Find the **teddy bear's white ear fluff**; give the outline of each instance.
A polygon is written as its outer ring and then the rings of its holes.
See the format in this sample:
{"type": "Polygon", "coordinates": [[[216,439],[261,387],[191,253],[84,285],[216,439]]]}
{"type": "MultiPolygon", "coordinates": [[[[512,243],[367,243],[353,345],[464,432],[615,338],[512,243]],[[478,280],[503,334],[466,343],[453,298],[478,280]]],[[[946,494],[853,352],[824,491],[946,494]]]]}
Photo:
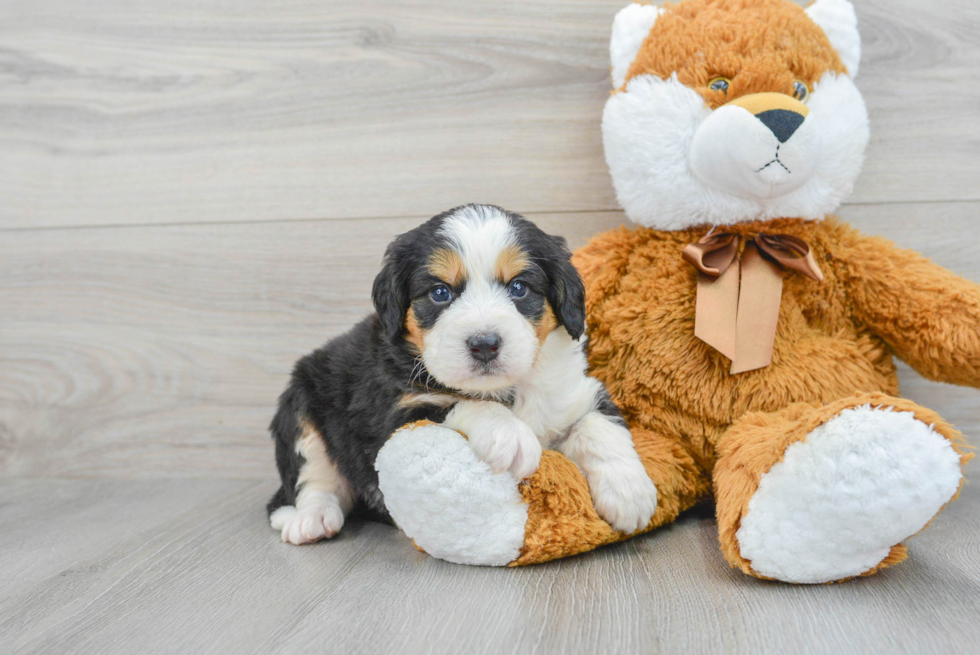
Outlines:
{"type": "Polygon", "coordinates": [[[809,17],[822,28],[839,55],[851,78],[857,77],[861,53],[861,43],[856,14],[853,5],[847,0],[818,0],[805,9],[809,17]]]}
{"type": "Polygon", "coordinates": [[[644,40],[649,33],[662,10],[658,7],[648,4],[633,3],[622,9],[616,14],[613,24],[610,45],[611,74],[613,87],[617,89],[623,86],[628,71],[644,40]]]}

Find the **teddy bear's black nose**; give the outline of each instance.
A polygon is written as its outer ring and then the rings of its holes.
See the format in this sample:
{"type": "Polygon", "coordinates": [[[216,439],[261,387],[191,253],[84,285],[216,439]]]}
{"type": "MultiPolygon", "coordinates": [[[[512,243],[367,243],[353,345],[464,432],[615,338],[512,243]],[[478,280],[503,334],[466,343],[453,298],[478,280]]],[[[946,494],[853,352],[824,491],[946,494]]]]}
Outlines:
{"type": "Polygon", "coordinates": [[[806,118],[801,114],[790,110],[782,109],[771,109],[755,115],[776,137],[780,143],[785,143],[797,130],[806,118]]]}

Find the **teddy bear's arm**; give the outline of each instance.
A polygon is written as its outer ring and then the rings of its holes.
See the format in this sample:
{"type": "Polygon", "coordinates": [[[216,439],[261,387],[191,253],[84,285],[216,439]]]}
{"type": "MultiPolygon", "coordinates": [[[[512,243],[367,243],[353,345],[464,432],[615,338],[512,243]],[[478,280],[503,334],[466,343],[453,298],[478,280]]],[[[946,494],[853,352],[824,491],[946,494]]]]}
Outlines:
{"type": "Polygon", "coordinates": [[[980,388],[980,286],[935,264],[916,252],[898,248],[888,240],[855,235],[838,254],[846,268],[849,294],[854,304],[856,317],[887,342],[899,357],[929,379],[980,388]]]}

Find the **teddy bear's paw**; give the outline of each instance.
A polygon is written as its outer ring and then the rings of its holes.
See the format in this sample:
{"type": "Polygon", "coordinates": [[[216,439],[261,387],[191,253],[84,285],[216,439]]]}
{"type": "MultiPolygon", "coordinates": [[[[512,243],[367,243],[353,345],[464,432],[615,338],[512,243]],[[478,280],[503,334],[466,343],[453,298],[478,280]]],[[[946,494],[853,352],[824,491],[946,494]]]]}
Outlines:
{"type": "Polygon", "coordinates": [[[344,514],[338,502],[334,501],[309,506],[298,509],[292,506],[282,506],[270,515],[270,523],[273,528],[281,531],[281,537],[283,542],[295,545],[301,545],[314,542],[331,537],[338,533],[344,524],[344,514]]]}
{"type": "Polygon", "coordinates": [[[649,523],[657,507],[657,489],[646,473],[641,463],[637,460],[605,464],[600,470],[589,472],[590,490],[597,513],[616,531],[630,534],[645,528],[649,523]]]}
{"type": "Polygon", "coordinates": [[[783,459],[764,474],[736,533],[741,555],[750,562],[753,570],[764,576],[795,583],[821,583],[857,576],[875,567],[889,554],[891,548],[922,529],[956,493],[961,481],[960,458],[947,439],[909,413],[865,406],[847,409],[786,449],[783,459]]]}
{"type": "Polygon", "coordinates": [[[379,452],[375,465],[386,506],[395,523],[429,555],[455,563],[503,566],[516,559],[523,545],[528,509],[521,496],[516,478],[510,472],[494,473],[488,464],[477,457],[470,445],[457,431],[433,424],[405,427],[396,432],[379,452]]]}

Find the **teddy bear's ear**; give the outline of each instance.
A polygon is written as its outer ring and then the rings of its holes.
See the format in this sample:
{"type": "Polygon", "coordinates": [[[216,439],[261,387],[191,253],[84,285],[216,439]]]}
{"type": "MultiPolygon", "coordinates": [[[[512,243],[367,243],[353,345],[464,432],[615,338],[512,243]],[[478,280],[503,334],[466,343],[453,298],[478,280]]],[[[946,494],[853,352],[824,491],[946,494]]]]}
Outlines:
{"type": "Polygon", "coordinates": [[[622,9],[616,15],[613,22],[610,50],[612,85],[616,89],[622,87],[629,69],[639,50],[644,40],[652,28],[662,9],[648,4],[633,3],[622,9]]]}
{"type": "Polygon", "coordinates": [[[808,15],[825,33],[836,50],[847,70],[849,75],[853,78],[857,76],[861,53],[861,42],[857,24],[857,19],[853,5],[847,0],[818,0],[805,9],[808,15]]]}

